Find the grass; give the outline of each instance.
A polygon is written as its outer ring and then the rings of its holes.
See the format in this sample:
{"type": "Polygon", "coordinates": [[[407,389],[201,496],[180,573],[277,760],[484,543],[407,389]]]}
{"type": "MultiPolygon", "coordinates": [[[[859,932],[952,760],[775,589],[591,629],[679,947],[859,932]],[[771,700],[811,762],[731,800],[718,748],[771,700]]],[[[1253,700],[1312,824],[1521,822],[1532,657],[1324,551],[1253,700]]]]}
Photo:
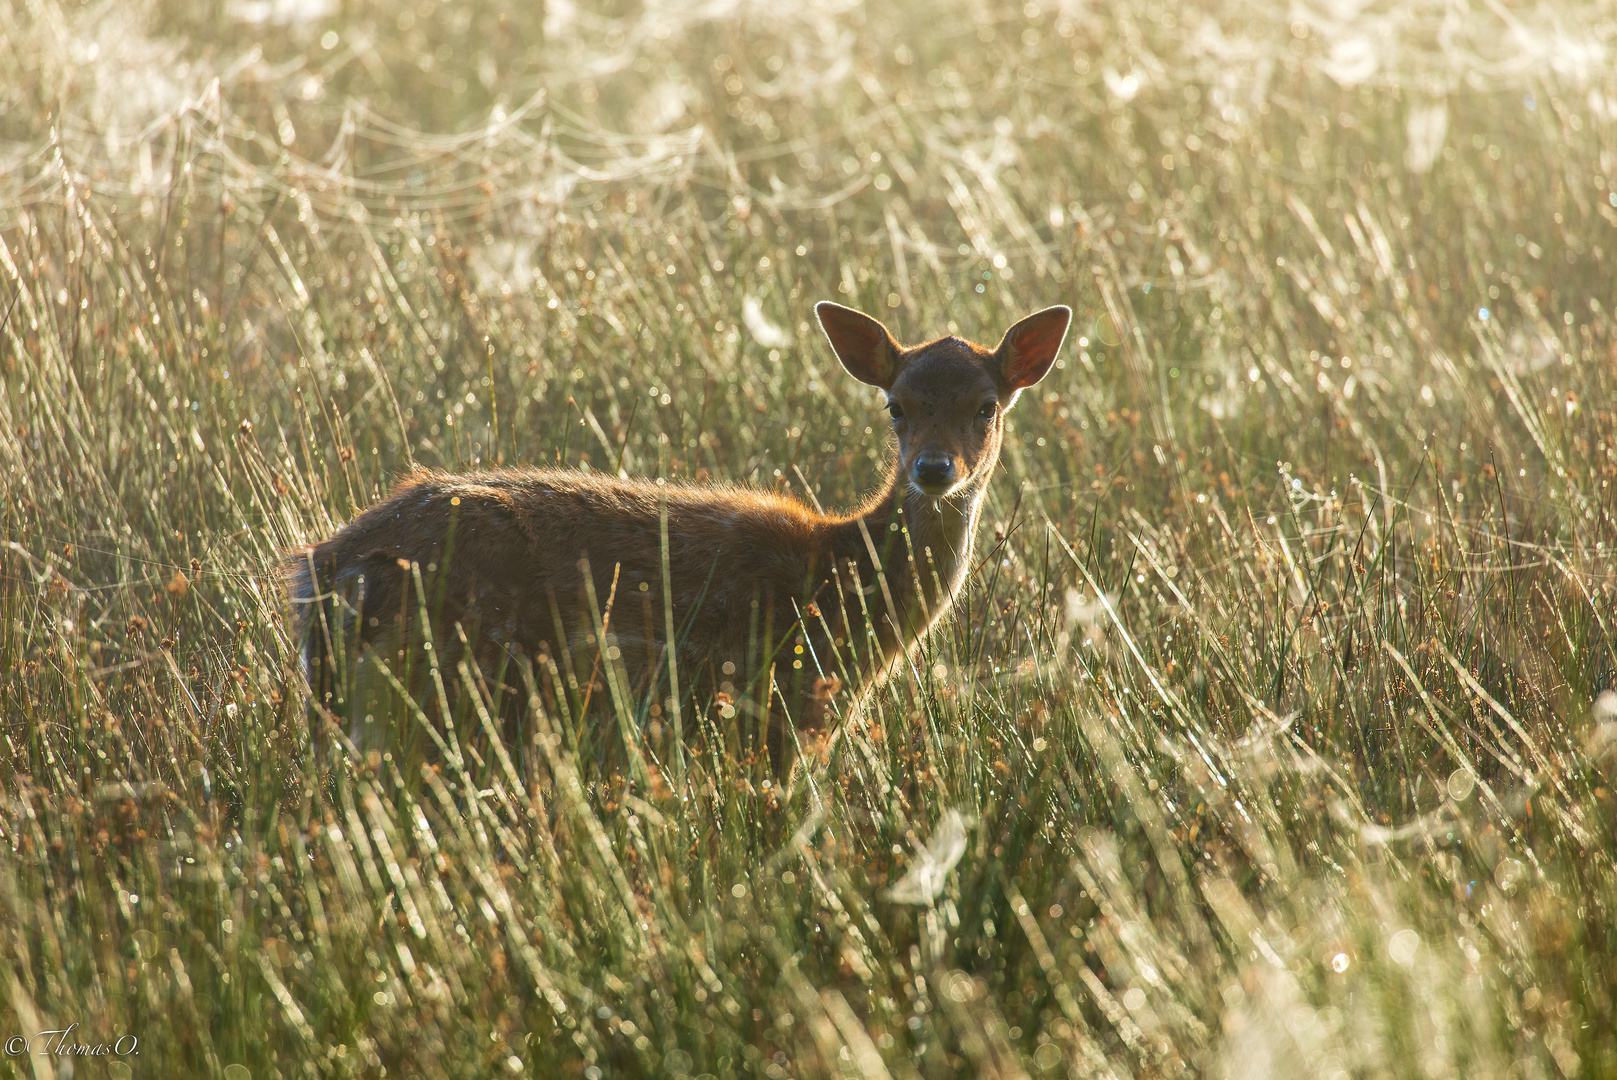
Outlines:
{"type": "Polygon", "coordinates": [[[1617,827],[1612,480],[1617,477],[1617,86],[1609,59],[1617,26],[1604,6],[1112,4],[686,5],[89,4],[0,0],[0,494],[0,934],[0,1039],[77,1025],[70,1047],[137,1039],[139,1055],[0,1057],[15,1076],[642,1076],[1617,1076],[1617,827]],[[461,715],[444,766],[406,775],[392,756],[326,753],[313,742],[275,573],[283,555],[338,528],[412,462],[458,469],[519,462],[742,482],[846,506],[876,483],[886,451],[880,400],[839,372],[808,318],[825,297],[879,314],[907,341],[952,331],[989,340],[1025,312],[1063,301],[1078,313],[1060,368],[1018,405],[968,593],[826,766],[787,795],[713,749],[675,778],[643,762],[641,728],[588,729],[542,699],[511,741],[461,715]]]}

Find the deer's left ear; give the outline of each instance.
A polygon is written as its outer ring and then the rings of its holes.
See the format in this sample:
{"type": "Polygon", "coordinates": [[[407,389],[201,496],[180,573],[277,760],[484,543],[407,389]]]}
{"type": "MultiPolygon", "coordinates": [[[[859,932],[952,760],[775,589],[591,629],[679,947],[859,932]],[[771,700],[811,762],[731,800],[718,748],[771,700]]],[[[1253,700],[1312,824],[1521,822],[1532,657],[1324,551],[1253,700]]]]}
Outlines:
{"type": "Polygon", "coordinates": [[[996,350],[1002,379],[1013,392],[1034,385],[1044,377],[1058,354],[1071,320],[1071,309],[1063,305],[1057,305],[1025,317],[1008,330],[996,350]]]}

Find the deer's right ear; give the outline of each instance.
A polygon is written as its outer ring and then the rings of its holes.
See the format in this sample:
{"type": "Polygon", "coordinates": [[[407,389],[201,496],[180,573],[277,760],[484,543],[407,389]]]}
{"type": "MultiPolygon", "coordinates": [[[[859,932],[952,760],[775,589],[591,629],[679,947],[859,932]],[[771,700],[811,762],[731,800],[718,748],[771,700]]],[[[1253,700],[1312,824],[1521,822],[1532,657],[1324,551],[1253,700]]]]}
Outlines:
{"type": "Polygon", "coordinates": [[[815,310],[820,325],[844,369],[859,381],[887,390],[891,388],[897,373],[900,347],[882,323],[865,314],[829,301],[822,301],[816,305],[815,310]]]}

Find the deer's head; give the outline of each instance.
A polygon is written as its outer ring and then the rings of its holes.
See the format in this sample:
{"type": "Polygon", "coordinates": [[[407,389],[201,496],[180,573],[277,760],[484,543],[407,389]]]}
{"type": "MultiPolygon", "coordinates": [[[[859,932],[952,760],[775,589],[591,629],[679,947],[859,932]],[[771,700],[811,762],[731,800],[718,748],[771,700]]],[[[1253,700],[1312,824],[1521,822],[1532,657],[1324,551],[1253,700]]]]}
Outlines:
{"type": "Polygon", "coordinates": [[[1007,331],[998,346],[990,349],[952,335],[910,348],[899,345],[882,323],[859,312],[828,301],[815,306],[819,322],[841,364],[854,378],[885,390],[899,449],[898,471],[911,487],[933,498],[948,497],[987,478],[998,458],[1003,436],[1003,418],[1020,391],[1041,381],[1055,359],[1072,317],[1068,306],[1054,306],[1023,318],[1007,331]]]}

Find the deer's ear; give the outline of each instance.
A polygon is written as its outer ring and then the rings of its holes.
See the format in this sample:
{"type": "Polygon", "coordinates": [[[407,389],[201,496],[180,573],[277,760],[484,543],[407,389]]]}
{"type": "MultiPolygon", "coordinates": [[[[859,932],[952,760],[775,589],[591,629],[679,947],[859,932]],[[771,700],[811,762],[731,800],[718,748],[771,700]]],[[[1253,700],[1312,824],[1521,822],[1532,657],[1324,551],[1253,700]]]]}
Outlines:
{"type": "Polygon", "coordinates": [[[815,310],[820,325],[844,369],[859,381],[885,389],[890,389],[897,373],[900,347],[881,322],[865,314],[829,301],[822,301],[816,305],[815,310]]]}
{"type": "Polygon", "coordinates": [[[1008,330],[996,350],[1002,377],[1013,392],[1034,385],[1044,377],[1058,354],[1071,320],[1071,309],[1063,305],[1057,305],[1025,317],[1008,330]]]}

